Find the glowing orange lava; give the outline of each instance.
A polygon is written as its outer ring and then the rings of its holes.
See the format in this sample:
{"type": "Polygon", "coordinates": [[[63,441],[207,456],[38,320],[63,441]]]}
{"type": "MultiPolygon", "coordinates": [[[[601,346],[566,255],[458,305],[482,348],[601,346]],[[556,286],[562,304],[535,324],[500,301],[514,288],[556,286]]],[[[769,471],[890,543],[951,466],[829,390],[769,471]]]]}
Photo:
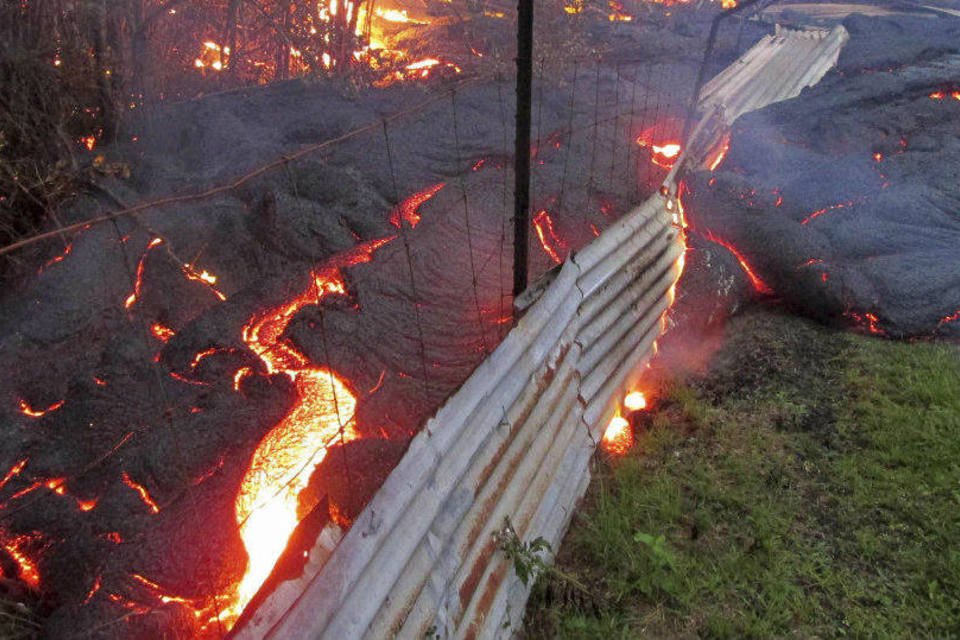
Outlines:
{"type": "MultiPolygon", "coordinates": [[[[656,144],[650,138],[650,133],[647,129],[636,138],[636,143],[643,148],[649,148],[651,152],[650,159],[652,163],[664,168],[671,168],[678,158],[682,149],[681,145],[676,142],[667,142],[663,144],[656,144]]],[[[715,163],[719,166],[719,161],[715,163]]]]}
{"type": "Polygon", "coordinates": [[[181,269],[187,279],[199,282],[207,286],[212,293],[221,301],[225,301],[227,296],[215,287],[218,278],[214,275],[205,270],[198,271],[193,265],[187,264],[183,264],[181,269]]]}
{"type": "Polygon", "coordinates": [[[851,319],[862,328],[874,335],[883,336],[887,334],[880,326],[879,318],[874,314],[869,312],[862,314],[851,312],[844,314],[851,319]]]}
{"type": "Polygon", "coordinates": [[[39,590],[41,578],[36,561],[27,554],[23,548],[35,539],[33,537],[25,535],[19,535],[4,541],[2,545],[9,555],[14,559],[18,566],[19,572],[19,578],[34,590],[39,590]]]}
{"type": "Polygon", "coordinates": [[[311,274],[310,282],[303,292],[280,305],[255,314],[243,328],[242,337],[247,346],[261,359],[268,373],[288,375],[296,386],[297,398],[292,409],[262,440],[254,453],[235,502],[235,514],[248,556],[248,567],[237,587],[225,621],[231,625],[260,588],[286,547],[289,538],[302,517],[299,507],[299,495],[307,485],[314,470],[323,460],[331,443],[342,444],[359,438],[354,417],[357,403],[355,394],[333,370],[313,365],[284,334],[293,317],[305,306],[319,304],[327,295],[344,295],[346,288],[340,268],[370,261],[376,250],[393,240],[393,236],[365,243],[338,256],[311,274]]]}
{"type": "Polygon", "coordinates": [[[743,255],[733,244],[718,237],[708,230],[704,235],[707,239],[725,248],[733,254],[740,264],[756,292],[762,294],[768,295],[774,292],[756,273],[743,255]]]}
{"type": "Polygon", "coordinates": [[[801,225],[807,225],[813,220],[830,211],[847,208],[859,203],[863,203],[863,198],[856,199],[822,208],[812,212],[805,217],[801,222],[801,225]]]}
{"type": "Polygon", "coordinates": [[[566,246],[564,242],[555,231],[552,218],[546,210],[541,210],[534,217],[532,222],[542,248],[553,261],[558,264],[562,263],[563,259],[560,254],[564,251],[566,246]]]}
{"type": "Polygon", "coordinates": [[[159,323],[153,323],[150,328],[152,335],[162,342],[167,342],[177,334],[174,330],[159,323]]]}
{"type": "Polygon", "coordinates": [[[151,249],[163,243],[162,238],[154,238],[148,245],[138,263],[133,291],[126,299],[124,305],[125,309],[130,309],[137,301],[141,294],[145,264],[145,261],[151,249]]]}
{"type": "Polygon", "coordinates": [[[59,409],[65,404],[65,400],[61,400],[44,409],[36,409],[30,406],[26,400],[20,398],[19,403],[19,409],[22,414],[32,418],[40,418],[59,409]]]}
{"type": "Polygon", "coordinates": [[[145,486],[133,480],[125,470],[122,474],[122,479],[124,483],[138,494],[141,500],[150,510],[154,514],[158,514],[160,509],[149,493],[145,486]]]}
{"type": "Polygon", "coordinates": [[[421,219],[418,209],[445,187],[445,183],[439,183],[421,191],[406,199],[391,212],[389,219],[390,224],[397,228],[401,228],[401,222],[405,221],[409,224],[411,228],[415,228],[421,219]]]}
{"type": "Polygon", "coordinates": [[[19,475],[25,467],[28,461],[28,458],[24,458],[11,467],[0,482],[0,489],[3,489],[9,482],[12,478],[19,475]]]}

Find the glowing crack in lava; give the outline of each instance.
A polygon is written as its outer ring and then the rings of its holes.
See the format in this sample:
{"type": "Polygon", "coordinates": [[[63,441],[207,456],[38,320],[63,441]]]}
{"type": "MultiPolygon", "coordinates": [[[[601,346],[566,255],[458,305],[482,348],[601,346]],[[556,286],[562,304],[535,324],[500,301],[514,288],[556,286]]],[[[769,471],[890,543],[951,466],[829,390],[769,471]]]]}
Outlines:
{"type": "Polygon", "coordinates": [[[17,565],[18,569],[19,578],[32,589],[39,590],[40,586],[40,574],[35,560],[27,554],[24,548],[34,541],[34,537],[27,535],[19,535],[5,540],[2,544],[3,549],[13,558],[17,565]]]}
{"type": "Polygon", "coordinates": [[[732,253],[739,263],[750,281],[752,286],[757,293],[768,295],[773,293],[772,288],[761,279],[747,261],[743,254],[731,243],[720,238],[708,230],[707,232],[703,234],[706,239],[723,247],[732,253]]]}
{"type": "Polygon", "coordinates": [[[420,206],[429,200],[445,187],[445,183],[438,183],[419,192],[409,197],[405,200],[392,211],[388,221],[396,228],[400,228],[402,221],[406,221],[414,229],[420,221],[421,217],[418,212],[420,206]]]}
{"type": "MultiPolygon", "coordinates": [[[[260,358],[268,374],[285,374],[294,382],[297,398],[291,410],[260,442],[243,479],[235,501],[235,515],[248,557],[248,566],[232,597],[233,601],[221,618],[225,624],[232,625],[268,577],[287,545],[289,538],[304,515],[300,510],[299,497],[317,466],[325,459],[329,445],[341,445],[359,438],[355,420],[357,400],[349,385],[334,371],[314,364],[284,334],[291,321],[304,306],[319,305],[326,296],[347,294],[341,268],[371,261],[376,250],[397,238],[397,235],[363,243],[338,255],[311,273],[310,283],[301,293],[279,305],[254,314],[242,329],[242,341],[260,358]]],[[[413,226],[420,220],[418,208],[443,188],[442,183],[418,192],[398,205],[390,219],[398,227],[403,219],[413,226]]]]}
{"type": "Polygon", "coordinates": [[[534,227],[541,246],[547,255],[557,264],[561,264],[563,261],[561,254],[567,246],[555,231],[553,221],[549,214],[546,210],[541,210],[534,217],[532,223],[534,227]]]}

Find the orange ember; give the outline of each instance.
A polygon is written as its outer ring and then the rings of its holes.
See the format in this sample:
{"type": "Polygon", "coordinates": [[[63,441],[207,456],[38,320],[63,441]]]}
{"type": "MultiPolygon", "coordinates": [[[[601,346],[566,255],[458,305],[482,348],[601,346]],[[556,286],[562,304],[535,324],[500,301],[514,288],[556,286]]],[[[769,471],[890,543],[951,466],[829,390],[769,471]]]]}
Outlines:
{"type": "Polygon", "coordinates": [[[26,400],[20,398],[19,403],[19,409],[21,413],[32,418],[39,418],[57,410],[65,404],[65,400],[61,400],[44,409],[36,409],[30,406],[26,400]]]}
{"type": "Polygon", "coordinates": [[[608,454],[620,456],[625,455],[634,444],[634,436],[632,427],[628,421],[621,416],[617,415],[609,423],[602,437],[601,446],[608,454]]]}
{"type": "Polygon", "coordinates": [[[844,314],[854,321],[857,325],[874,335],[883,336],[887,334],[880,326],[879,318],[874,314],[869,312],[862,314],[851,312],[844,314]]]}
{"type": "Polygon", "coordinates": [[[152,324],[150,329],[153,336],[162,342],[167,342],[177,334],[174,330],[159,323],[152,324]]]}
{"type": "Polygon", "coordinates": [[[541,210],[534,217],[532,222],[540,243],[543,249],[555,263],[559,264],[564,261],[560,254],[565,248],[565,244],[555,231],[552,218],[546,210],[541,210]]]}

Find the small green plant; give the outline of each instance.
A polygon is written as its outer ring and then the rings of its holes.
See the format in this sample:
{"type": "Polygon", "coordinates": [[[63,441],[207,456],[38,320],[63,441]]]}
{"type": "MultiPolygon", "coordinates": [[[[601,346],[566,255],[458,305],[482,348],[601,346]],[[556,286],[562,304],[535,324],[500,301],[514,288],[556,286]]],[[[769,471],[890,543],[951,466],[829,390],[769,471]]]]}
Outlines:
{"type": "Polygon", "coordinates": [[[647,547],[652,561],[654,565],[660,568],[673,568],[675,565],[675,556],[667,546],[666,540],[664,535],[653,536],[653,535],[641,532],[637,532],[634,536],[634,541],[643,544],[647,547]]]}
{"type": "Polygon", "coordinates": [[[549,571],[551,567],[544,559],[543,554],[551,551],[550,544],[541,536],[529,542],[521,541],[508,517],[504,519],[504,527],[495,533],[499,548],[506,554],[513,564],[516,574],[524,585],[529,585],[530,581],[549,571]]]}

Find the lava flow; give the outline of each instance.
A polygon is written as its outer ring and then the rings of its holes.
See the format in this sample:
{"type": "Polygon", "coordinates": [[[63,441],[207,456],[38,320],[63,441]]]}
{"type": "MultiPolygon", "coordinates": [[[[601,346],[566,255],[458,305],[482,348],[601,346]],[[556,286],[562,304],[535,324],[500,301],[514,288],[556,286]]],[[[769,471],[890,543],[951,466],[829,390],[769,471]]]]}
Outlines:
{"type": "Polygon", "coordinates": [[[549,214],[546,210],[541,210],[534,217],[532,222],[540,243],[543,249],[556,264],[560,264],[564,261],[560,254],[565,250],[566,246],[564,242],[556,232],[554,228],[553,221],[549,214]]]}
{"type": "MultiPolygon", "coordinates": [[[[235,501],[235,515],[248,557],[247,570],[237,586],[223,621],[232,624],[261,587],[285,549],[289,538],[304,515],[298,499],[317,466],[323,461],[331,444],[342,445],[360,437],[355,420],[357,399],[347,382],[334,371],[311,362],[284,333],[294,317],[305,306],[318,305],[328,296],[344,295],[348,292],[340,269],[371,261],[376,250],[398,237],[391,236],[364,243],[337,256],[312,272],[310,282],[301,293],[279,305],[255,314],[242,329],[242,340],[261,360],[268,374],[286,374],[294,382],[297,398],[292,409],[260,442],[243,479],[235,501]]],[[[420,218],[417,209],[442,188],[441,184],[418,192],[400,204],[395,211],[397,225],[404,219],[413,227],[420,218]]],[[[237,372],[238,379],[250,374],[237,372]]]]}

